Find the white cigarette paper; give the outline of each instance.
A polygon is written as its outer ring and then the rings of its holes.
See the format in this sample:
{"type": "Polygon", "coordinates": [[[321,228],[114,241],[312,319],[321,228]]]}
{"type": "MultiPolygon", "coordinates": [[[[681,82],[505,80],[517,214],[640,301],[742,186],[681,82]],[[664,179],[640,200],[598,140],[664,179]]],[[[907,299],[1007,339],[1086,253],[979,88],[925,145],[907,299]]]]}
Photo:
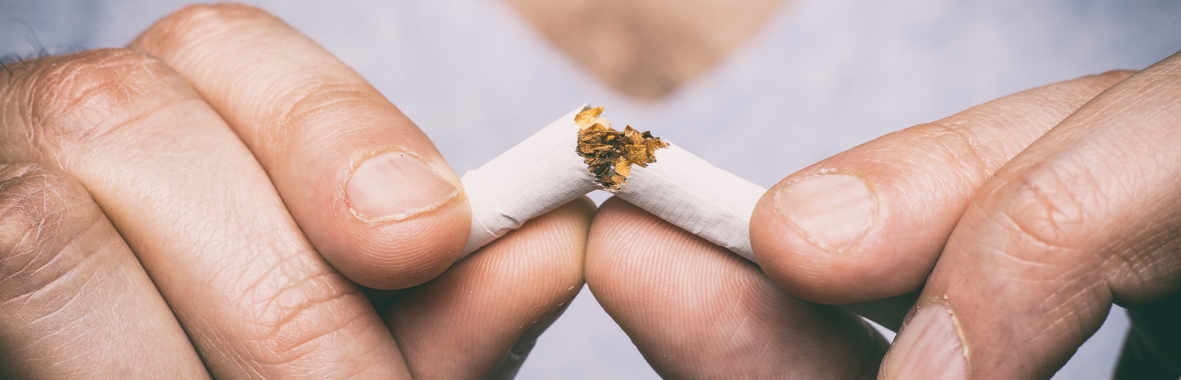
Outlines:
{"type": "Polygon", "coordinates": [[[574,116],[583,110],[585,105],[564,116],[494,159],[477,169],[469,171],[461,178],[472,212],[472,222],[468,240],[460,256],[465,256],[509,232],[520,227],[525,221],[541,215],[601,187],[576,152],[579,127],[574,121],[574,116]]]}
{"type": "Polygon", "coordinates": [[[633,167],[623,186],[615,191],[615,195],[678,227],[734,252],[751,261],[756,262],[749,239],[749,223],[756,203],[767,190],[715,166],[670,142],[668,147],[657,151],[657,161],[645,167],[633,167]]]}
{"type": "Polygon", "coordinates": [[[467,172],[462,180],[472,211],[472,228],[461,256],[467,255],[523,224],[527,220],[545,213],[594,190],[604,189],[670,223],[740,255],[755,262],[749,239],[749,221],[755,205],[765,189],[719,168],[673,144],[655,151],[656,161],[643,168],[634,164],[620,189],[603,188],[577,151],[579,128],[574,116],[590,107],[584,105],[559,119],[529,138],[477,169],[467,172]]]}

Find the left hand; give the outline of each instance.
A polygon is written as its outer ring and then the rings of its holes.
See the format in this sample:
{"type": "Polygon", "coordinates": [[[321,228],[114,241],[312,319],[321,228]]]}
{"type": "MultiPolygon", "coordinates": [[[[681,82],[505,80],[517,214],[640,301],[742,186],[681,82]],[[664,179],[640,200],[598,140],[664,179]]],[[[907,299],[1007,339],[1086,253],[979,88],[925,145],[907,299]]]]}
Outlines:
{"type": "Polygon", "coordinates": [[[533,220],[463,260],[455,261],[469,234],[470,210],[459,180],[424,133],[357,73],[305,36],[263,11],[238,4],[189,6],[156,22],[126,49],[103,49],[11,63],[0,72],[0,378],[365,378],[511,378],[541,332],[560,314],[582,285],[582,252],[594,204],[580,198],[533,220]]]}
{"type": "MultiPolygon", "coordinates": [[[[906,314],[909,319],[881,366],[881,377],[893,379],[1014,379],[1050,377],[1103,322],[1113,302],[1129,308],[1134,328],[1116,377],[1131,378],[1174,373],[1179,350],[1181,296],[1174,295],[1181,284],[1181,206],[1181,57],[1179,53],[1139,73],[1114,72],[1039,88],[993,101],[940,121],[903,130],[841,153],[784,179],[762,198],[751,221],[751,239],[763,273],[787,293],[821,304],[840,304],[896,329],[906,314]]],[[[819,306],[770,290],[752,272],[758,268],[726,259],[699,260],[701,240],[664,232],[641,211],[619,203],[605,203],[592,226],[587,255],[587,284],[660,372],[682,367],[773,367],[777,362],[754,360],[776,353],[791,355],[783,364],[813,359],[813,368],[832,378],[863,361],[877,369],[877,356],[867,353],[862,327],[819,306]],[[679,278],[698,293],[678,298],[677,283],[664,280],[661,287],[642,287],[637,278],[679,278]],[[636,301],[654,299],[671,303],[676,310],[659,315],[636,301]],[[676,329],[697,328],[694,344],[674,340],[676,329]],[[628,238],[656,234],[657,238],[618,242],[620,231],[632,231],[628,238]],[[684,310],[698,310],[696,322],[673,319],[684,310]],[[748,340],[766,344],[749,353],[742,353],[748,340]],[[679,251],[676,259],[660,260],[663,251],[679,251]],[[833,346],[845,345],[847,351],[831,354],[833,346]],[[833,335],[819,342],[818,329],[833,335]],[[743,321],[735,328],[724,321],[743,321]]]]}

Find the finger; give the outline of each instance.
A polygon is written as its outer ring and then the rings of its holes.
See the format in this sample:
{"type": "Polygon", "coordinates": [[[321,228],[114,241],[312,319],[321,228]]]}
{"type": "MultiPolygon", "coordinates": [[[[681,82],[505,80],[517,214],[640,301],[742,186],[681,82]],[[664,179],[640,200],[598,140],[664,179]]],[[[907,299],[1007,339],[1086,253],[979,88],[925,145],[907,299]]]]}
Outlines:
{"type": "Polygon", "coordinates": [[[4,128],[0,130],[0,158],[16,162],[44,162],[61,168],[83,184],[129,245],[177,316],[214,377],[236,378],[283,377],[393,376],[406,373],[394,342],[363,293],[318,256],[290,216],[260,166],[220,117],[174,72],[159,61],[132,50],[107,49],[39,60],[0,78],[0,106],[4,107],[4,128]]]}
{"type": "Polygon", "coordinates": [[[71,377],[98,378],[209,378],[200,359],[166,304],[127,246],[83,188],[67,176],[55,170],[38,165],[0,165],[0,340],[0,378],[46,379],[71,377]]]}
{"type": "Polygon", "coordinates": [[[289,210],[322,256],[346,276],[364,286],[386,289],[416,285],[438,275],[454,261],[468,236],[470,212],[458,180],[429,139],[364,79],[322,48],[269,14],[246,5],[191,6],[160,21],[137,38],[130,46],[156,56],[178,71],[222,116],[249,147],[266,170],[289,210]]]}
{"type": "Polygon", "coordinates": [[[593,222],[587,252],[587,283],[598,301],[629,336],[656,371],[664,378],[787,378],[866,379],[874,377],[886,343],[880,335],[857,317],[834,306],[818,305],[798,299],[777,288],[750,262],[667,223],[623,201],[612,198],[602,205],[593,222]]]}
{"type": "Polygon", "coordinates": [[[520,228],[480,250],[433,281],[410,291],[385,311],[385,320],[395,335],[415,379],[455,379],[496,377],[511,378],[527,355],[538,335],[557,318],[583,285],[583,254],[594,204],[584,197],[527,222],[520,228]]]}
{"type": "Polygon", "coordinates": [[[1113,301],[1130,307],[1154,302],[1176,292],[1181,283],[1181,210],[1173,206],[1181,202],[1181,153],[1175,148],[1181,144],[1181,55],[1176,55],[1119,83],[1084,106],[1011,161],[984,184],[952,234],[910,317],[882,367],[887,378],[967,378],[980,379],[1049,378],[1103,322],[1113,301]]]}
{"type": "Polygon", "coordinates": [[[1079,107],[1106,88],[1126,77],[1128,72],[1111,72],[1038,88],[995,100],[933,123],[920,125],[882,137],[820,162],[790,176],[772,188],[758,203],[751,220],[751,242],[761,267],[781,287],[802,298],[821,303],[852,303],[894,296],[916,291],[930,272],[949,235],[977,188],[1007,161],[1079,107]]]}

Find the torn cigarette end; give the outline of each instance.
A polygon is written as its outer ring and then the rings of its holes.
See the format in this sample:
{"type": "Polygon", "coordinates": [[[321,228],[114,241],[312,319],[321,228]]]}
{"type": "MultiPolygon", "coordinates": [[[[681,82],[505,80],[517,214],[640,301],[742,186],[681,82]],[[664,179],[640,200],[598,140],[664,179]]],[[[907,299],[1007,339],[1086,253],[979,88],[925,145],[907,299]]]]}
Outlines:
{"type": "Polygon", "coordinates": [[[678,146],[627,126],[622,132],[612,129],[610,121],[602,117],[603,108],[584,105],[565,115],[481,167],[466,173],[462,179],[471,209],[472,223],[468,241],[460,256],[465,256],[517,228],[529,220],[595,190],[602,189],[682,229],[755,262],[749,239],[749,221],[755,206],[765,189],[717,167],[678,146]],[[661,157],[660,163],[656,162],[657,149],[661,157]]]}
{"type": "Polygon", "coordinates": [[[655,137],[648,131],[641,132],[627,125],[622,132],[613,129],[610,121],[602,116],[603,106],[586,109],[576,115],[574,121],[579,127],[577,150],[578,155],[583,157],[588,169],[605,189],[617,190],[623,185],[630,173],[632,163],[643,168],[656,161],[655,151],[669,146],[668,142],[663,142],[659,137],[655,137]]]}

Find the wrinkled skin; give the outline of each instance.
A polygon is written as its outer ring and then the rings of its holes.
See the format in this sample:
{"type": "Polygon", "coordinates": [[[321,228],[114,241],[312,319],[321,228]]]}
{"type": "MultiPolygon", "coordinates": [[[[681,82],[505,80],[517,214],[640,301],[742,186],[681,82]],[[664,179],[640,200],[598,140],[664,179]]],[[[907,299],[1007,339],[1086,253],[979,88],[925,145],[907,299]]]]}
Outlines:
{"type": "Polygon", "coordinates": [[[584,198],[550,212],[457,263],[470,223],[469,208],[458,179],[422,132],[364,80],[310,40],[261,10],[239,5],[191,6],[158,21],[124,49],[106,49],[11,63],[0,77],[0,209],[0,316],[0,378],[463,378],[512,377],[540,333],[561,313],[582,284],[582,255],[594,205],[584,198]]]}
{"type": "MultiPolygon", "coordinates": [[[[471,219],[456,176],[421,131],[353,71],[272,16],[248,6],[192,6],[160,20],[124,49],[98,50],[13,64],[0,82],[0,209],[0,369],[2,377],[179,378],[452,378],[512,377],[540,333],[559,316],[584,280],[657,371],[669,378],[1047,378],[1099,327],[1112,302],[1128,308],[1133,324],[1117,378],[1178,378],[1181,255],[1177,254],[1178,135],[1181,113],[1181,57],[1173,56],[1139,73],[1112,72],[1037,88],[983,104],[945,119],[901,130],[827,159],[786,178],[764,196],[753,216],[751,231],[757,266],[615,199],[597,211],[586,199],[562,206],[460,262],[455,262],[471,219]],[[854,312],[901,331],[893,349],[854,312]]],[[[664,81],[625,89],[631,70],[590,65],[596,74],[643,99],[666,93],[692,74],[663,72],[664,81]]]]}
{"type": "Polygon", "coordinates": [[[1116,71],[1045,86],[994,100],[939,121],[903,129],[826,159],[784,179],[762,197],[751,220],[751,238],[759,267],[746,263],[623,202],[610,199],[596,215],[587,252],[587,283],[660,374],[678,378],[708,378],[737,373],[758,377],[803,373],[820,378],[861,378],[908,379],[1048,379],[1103,322],[1113,302],[1128,309],[1133,326],[1115,375],[1121,379],[1181,377],[1181,304],[1176,292],[1181,284],[1181,208],[1181,152],[1181,55],[1177,54],[1140,72],[1116,71]],[[865,328],[849,318],[852,310],[900,332],[883,360],[865,328]],[[827,331],[829,340],[814,343],[798,330],[827,331]]]}

